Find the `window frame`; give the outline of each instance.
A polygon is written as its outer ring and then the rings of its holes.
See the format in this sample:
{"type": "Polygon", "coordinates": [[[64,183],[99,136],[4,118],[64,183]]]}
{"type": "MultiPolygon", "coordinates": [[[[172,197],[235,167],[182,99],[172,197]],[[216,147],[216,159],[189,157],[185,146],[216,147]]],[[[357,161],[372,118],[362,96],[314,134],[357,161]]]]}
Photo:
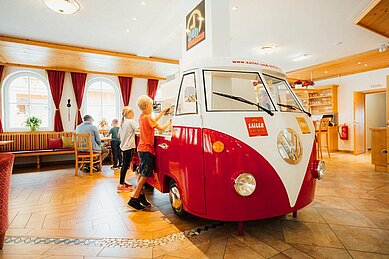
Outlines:
{"type": "MultiPolygon", "coordinates": [[[[47,89],[48,95],[48,127],[39,127],[39,131],[54,131],[54,105],[50,87],[47,78],[46,78],[38,73],[32,71],[28,71],[22,70],[24,71],[18,71],[10,74],[6,76],[2,85],[3,102],[2,107],[2,117],[4,125],[4,132],[19,132],[28,131],[26,127],[21,127],[11,128],[9,120],[10,120],[10,116],[5,116],[5,114],[10,114],[9,93],[9,89],[12,82],[18,78],[24,76],[33,77],[37,78],[43,82],[47,89]]],[[[30,104],[31,97],[30,90],[29,93],[29,104],[31,108],[31,102],[30,104]]]]}
{"type": "Polygon", "coordinates": [[[221,72],[242,73],[257,74],[259,78],[264,86],[264,88],[266,91],[267,95],[273,106],[274,111],[276,112],[278,111],[277,107],[274,103],[273,99],[268,89],[268,88],[267,84],[262,81],[264,81],[261,75],[258,71],[248,71],[232,70],[212,69],[206,68],[208,69],[202,69],[203,82],[204,92],[205,108],[206,112],[259,112],[264,113],[264,111],[262,110],[214,110],[209,110],[208,107],[207,91],[206,87],[205,76],[205,72],[221,72]]]}
{"type": "MultiPolygon", "coordinates": [[[[108,84],[113,87],[115,98],[116,103],[114,106],[117,110],[115,116],[115,118],[121,118],[120,113],[120,107],[122,106],[121,102],[122,103],[120,98],[121,96],[119,92],[119,88],[117,84],[116,84],[111,80],[107,78],[101,77],[96,77],[87,81],[84,92],[83,99],[82,108],[81,110],[83,115],[87,114],[88,100],[87,96],[89,88],[91,85],[97,82],[101,82],[102,81],[108,84]]],[[[100,118],[93,118],[96,120],[97,124],[100,118]]],[[[109,120],[107,124],[110,124],[109,120]]]]}
{"type": "MultiPolygon", "coordinates": [[[[284,84],[289,92],[293,98],[295,102],[301,110],[289,111],[283,111],[281,105],[279,108],[277,102],[276,103],[277,110],[280,112],[287,112],[292,113],[290,112],[299,113],[304,113],[302,110],[306,111],[305,110],[297,96],[292,89],[286,79],[281,78],[265,73],[263,73],[264,80],[265,80],[267,86],[267,82],[265,76],[266,76],[277,79],[284,82],[284,84]]],[[[271,96],[272,98],[273,100],[273,96],[271,96]]],[[[275,99],[274,101],[276,101],[275,99]]]]}
{"type": "Polygon", "coordinates": [[[199,114],[199,109],[198,104],[199,106],[198,99],[198,93],[196,75],[195,71],[190,72],[184,73],[181,78],[181,80],[178,94],[176,104],[176,109],[175,116],[191,115],[195,115],[199,114]],[[194,85],[196,93],[196,112],[178,113],[178,106],[180,101],[180,97],[182,89],[182,85],[184,81],[184,77],[189,75],[193,74],[194,80],[194,85]]]}

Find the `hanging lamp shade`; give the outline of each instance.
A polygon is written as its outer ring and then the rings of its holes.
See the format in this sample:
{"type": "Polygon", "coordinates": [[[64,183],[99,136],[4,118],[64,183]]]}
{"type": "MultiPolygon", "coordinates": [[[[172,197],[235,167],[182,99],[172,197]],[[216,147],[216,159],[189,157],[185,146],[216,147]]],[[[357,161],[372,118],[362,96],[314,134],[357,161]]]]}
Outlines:
{"type": "Polygon", "coordinates": [[[42,0],[43,3],[50,9],[58,13],[65,14],[72,14],[77,13],[80,9],[81,7],[79,3],[75,0],[42,0]]]}

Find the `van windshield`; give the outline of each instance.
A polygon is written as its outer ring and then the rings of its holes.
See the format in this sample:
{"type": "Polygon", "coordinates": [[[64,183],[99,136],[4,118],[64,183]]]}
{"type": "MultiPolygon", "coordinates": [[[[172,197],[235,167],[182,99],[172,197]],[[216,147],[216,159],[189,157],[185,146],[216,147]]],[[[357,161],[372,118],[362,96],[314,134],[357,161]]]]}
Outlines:
{"type": "Polygon", "coordinates": [[[268,75],[264,74],[265,79],[270,92],[280,111],[285,112],[304,112],[306,113],[297,101],[293,94],[292,95],[291,90],[288,86],[285,80],[268,75]]]}
{"type": "Polygon", "coordinates": [[[203,72],[206,97],[206,103],[207,111],[274,111],[275,109],[268,92],[261,80],[258,73],[252,72],[220,71],[203,70],[203,72]],[[237,98],[229,98],[226,96],[232,96],[237,98]]]}

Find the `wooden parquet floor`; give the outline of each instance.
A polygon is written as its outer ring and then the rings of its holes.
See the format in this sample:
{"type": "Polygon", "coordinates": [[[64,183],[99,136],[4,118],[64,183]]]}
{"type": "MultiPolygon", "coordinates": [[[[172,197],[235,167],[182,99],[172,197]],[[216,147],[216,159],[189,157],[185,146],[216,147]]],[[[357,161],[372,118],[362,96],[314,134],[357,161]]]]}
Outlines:
{"type": "MultiPolygon", "coordinates": [[[[46,166],[39,172],[14,174],[12,178],[9,216],[10,222],[4,249],[0,253],[0,258],[19,258],[23,259],[36,258],[83,258],[162,258],[167,259],[190,258],[389,258],[389,174],[374,171],[369,154],[356,156],[343,153],[331,153],[331,159],[326,159],[327,173],[324,179],[318,182],[315,200],[311,205],[299,211],[297,219],[287,215],[269,219],[247,222],[244,236],[237,236],[237,225],[233,223],[220,224],[211,221],[191,216],[183,219],[176,216],[171,209],[167,195],[151,190],[147,191],[153,206],[149,211],[136,212],[125,205],[132,193],[117,194],[116,190],[119,173],[111,170],[106,165],[102,174],[83,174],[75,178],[72,166],[46,166]]],[[[129,182],[135,183],[134,177],[128,173],[129,182]]]]}

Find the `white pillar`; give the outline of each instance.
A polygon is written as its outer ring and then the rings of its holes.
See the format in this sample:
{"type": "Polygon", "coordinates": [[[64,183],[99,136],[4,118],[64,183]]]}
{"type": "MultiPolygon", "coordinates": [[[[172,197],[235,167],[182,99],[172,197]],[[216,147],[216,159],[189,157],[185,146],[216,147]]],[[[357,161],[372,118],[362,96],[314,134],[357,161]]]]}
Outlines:
{"type": "MultiPolygon", "coordinates": [[[[205,8],[205,17],[203,17],[205,22],[205,39],[187,51],[187,47],[187,27],[186,18],[191,12],[201,1],[197,0],[185,0],[184,7],[184,15],[183,20],[184,24],[183,29],[182,54],[181,64],[186,64],[191,63],[196,60],[204,58],[221,57],[229,57],[230,55],[231,44],[230,29],[230,0],[204,0],[205,8]]],[[[189,26],[195,24],[199,27],[200,21],[196,20],[193,24],[193,20],[190,19],[189,26]]]]}

